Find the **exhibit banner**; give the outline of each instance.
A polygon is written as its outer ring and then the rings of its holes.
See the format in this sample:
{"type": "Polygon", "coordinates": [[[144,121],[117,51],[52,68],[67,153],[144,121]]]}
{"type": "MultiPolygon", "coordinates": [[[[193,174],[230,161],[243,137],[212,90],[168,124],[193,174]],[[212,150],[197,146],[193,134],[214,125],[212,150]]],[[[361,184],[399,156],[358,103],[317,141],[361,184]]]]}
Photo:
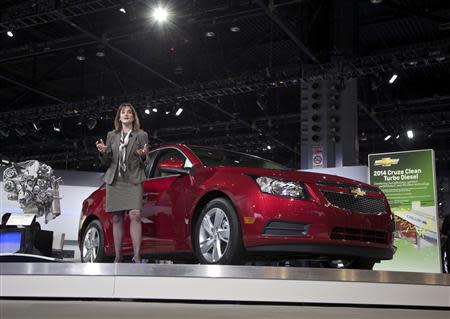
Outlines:
{"type": "Polygon", "coordinates": [[[440,246],[439,241],[436,190],[436,182],[433,150],[417,150],[412,151],[376,154],[370,154],[368,158],[369,168],[369,183],[378,187],[383,191],[387,198],[394,216],[395,225],[394,244],[397,248],[394,258],[389,261],[384,261],[376,265],[374,269],[379,270],[386,270],[441,273],[440,246]]]}

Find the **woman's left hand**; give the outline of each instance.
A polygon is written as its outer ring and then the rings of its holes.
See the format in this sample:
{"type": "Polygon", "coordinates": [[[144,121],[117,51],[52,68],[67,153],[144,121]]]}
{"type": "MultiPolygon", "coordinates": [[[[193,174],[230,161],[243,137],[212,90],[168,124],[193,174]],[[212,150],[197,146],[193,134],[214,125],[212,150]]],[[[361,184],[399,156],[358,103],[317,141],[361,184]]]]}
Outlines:
{"type": "Polygon", "coordinates": [[[140,149],[137,149],[136,151],[136,155],[143,157],[144,156],[148,154],[149,150],[149,148],[147,144],[144,144],[144,147],[140,149]]]}

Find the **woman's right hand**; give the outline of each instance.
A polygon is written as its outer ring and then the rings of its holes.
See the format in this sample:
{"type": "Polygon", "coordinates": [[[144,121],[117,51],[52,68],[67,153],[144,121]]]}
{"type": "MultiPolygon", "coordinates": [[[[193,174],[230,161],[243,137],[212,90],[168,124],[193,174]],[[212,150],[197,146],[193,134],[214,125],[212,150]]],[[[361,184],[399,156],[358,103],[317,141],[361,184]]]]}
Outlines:
{"type": "Polygon", "coordinates": [[[100,153],[104,154],[106,151],[107,147],[104,143],[102,139],[96,141],[96,147],[100,153]]]}

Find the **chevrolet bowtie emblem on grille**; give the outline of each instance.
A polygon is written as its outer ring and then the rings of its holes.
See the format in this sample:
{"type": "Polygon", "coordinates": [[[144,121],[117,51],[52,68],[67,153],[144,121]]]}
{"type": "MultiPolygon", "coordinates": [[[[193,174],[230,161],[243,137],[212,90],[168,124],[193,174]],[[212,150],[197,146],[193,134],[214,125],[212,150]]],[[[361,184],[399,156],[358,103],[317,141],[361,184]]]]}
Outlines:
{"type": "Polygon", "coordinates": [[[398,164],[399,160],[400,159],[392,159],[388,157],[389,158],[383,158],[380,160],[376,160],[374,163],[375,166],[380,166],[387,167],[393,165],[398,164]]]}
{"type": "Polygon", "coordinates": [[[351,189],[350,192],[356,196],[365,196],[366,194],[366,192],[362,190],[358,187],[359,188],[351,189]]]}

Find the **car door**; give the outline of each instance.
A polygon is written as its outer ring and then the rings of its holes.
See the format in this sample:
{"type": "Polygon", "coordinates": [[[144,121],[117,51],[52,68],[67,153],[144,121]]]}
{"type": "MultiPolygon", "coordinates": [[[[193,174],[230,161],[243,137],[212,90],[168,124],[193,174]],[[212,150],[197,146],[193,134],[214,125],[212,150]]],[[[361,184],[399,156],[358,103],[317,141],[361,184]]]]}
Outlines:
{"type": "Polygon", "coordinates": [[[143,218],[143,248],[144,252],[154,253],[169,253],[175,251],[177,239],[183,238],[185,230],[185,226],[184,222],[185,218],[184,192],[189,182],[188,176],[177,174],[170,174],[162,172],[158,166],[161,162],[176,158],[181,159],[184,163],[184,167],[191,167],[192,165],[188,158],[176,148],[170,147],[159,150],[155,156],[151,167],[149,171],[149,178],[143,182],[143,191],[144,201],[142,214],[143,218]]]}

